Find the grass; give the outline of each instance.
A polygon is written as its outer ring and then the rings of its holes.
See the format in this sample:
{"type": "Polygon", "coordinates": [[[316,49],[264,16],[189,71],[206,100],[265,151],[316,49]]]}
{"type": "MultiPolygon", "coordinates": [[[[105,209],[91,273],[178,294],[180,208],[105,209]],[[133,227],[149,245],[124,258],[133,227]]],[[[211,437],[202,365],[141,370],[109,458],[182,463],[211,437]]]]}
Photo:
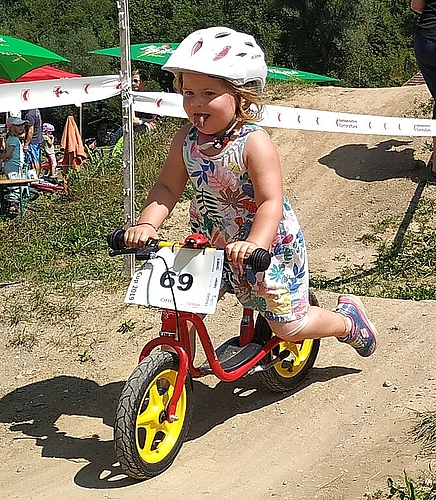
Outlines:
{"type": "Polygon", "coordinates": [[[399,484],[390,477],[387,482],[388,491],[386,492],[380,490],[374,493],[364,495],[366,500],[387,500],[391,499],[404,500],[436,500],[436,478],[434,473],[430,470],[427,474],[423,474],[421,478],[417,480],[414,480],[408,476],[407,472],[404,470],[404,484],[399,484]]]}
{"type": "Polygon", "coordinates": [[[28,351],[32,351],[32,350],[38,342],[37,335],[33,332],[26,332],[24,328],[23,330],[16,332],[9,341],[7,345],[13,348],[20,348],[24,349],[28,351]]]}
{"type": "Polygon", "coordinates": [[[345,265],[338,276],[332,279],[328,279],[322,275],[312,276],[312,286],[340,293],[353,293],[358,295],[413,300],[436,299],[436,228],[435,222],[436,206],[436,200],[423,197],[419,201],[410,223],[400,239],[392,234],[400,234],[400,217],[389,217],[373,224],[371,231],[361,237],[359,241],[367,245],[375,247],[376,257],[374,264],[370,267],[351,265],[345,265]]]}
{"type": "Polygon", "coordinates": [[[425,412],[420,412],[416,415],[418,421],[416,425],[413,430],[413,435],[414,433],[416,439],[422,441],[424,447],[424,451],[429,455],[436,456],[436,411],[435,410],[431,411],[425,412]]]}
{"type": "Polygon", "coordinates": [[[117,331],[119,333],[124,334],[128,333],[132,333],[136,326],[136,322],[131,319],[127,319],[129,320],[124,321],[119,327],[117,331]]]}
{"type": "MultiPolygon", "coordinates": [[[[119,279],[122,273],[122,264],[119,259],[108,259],[106,237],[112,229],[123,225],[122,168],[121,159],[107,155],[83,166],[80,172],[69,171],[68,176],[69,196],[40,196],[32,205],[33,210],[28,210],[23,219],[17,218],[0,223],[0,250],[2,257],[2,266],[0,272],[0,282],[27,281],[62,289],[75,281],[85,280],[99,286],[113,286],[119,279]]],[[[180,124],[180,120],[168,120],[152,133],[138,135],[135,139],[136,160],[135,164],[137,212],[142,205],[146,194],[159,173],[160,167],[169,149],[170,138],[180,124]]]]}
{"type": "MultiPolygon", "coordinates": [[[[387,491],[380,490],[374,493],[365,495],[365,500],[386,500],[390,499],[405,500],[436,500],[436,474],[429,465],[428,471],[422,472],[417,479],[413,479],[408,475],[406,471],[403,471],[403,485],[396,482],[390,477],[387,482],[387,491]]],[[[411,433],[416,441],[420,441],[423,445],[423,453],[427,456],[434,456],[436,452],[436,411],[430,411],[426,412],[416,412],[416,423],[411,433]]]]}

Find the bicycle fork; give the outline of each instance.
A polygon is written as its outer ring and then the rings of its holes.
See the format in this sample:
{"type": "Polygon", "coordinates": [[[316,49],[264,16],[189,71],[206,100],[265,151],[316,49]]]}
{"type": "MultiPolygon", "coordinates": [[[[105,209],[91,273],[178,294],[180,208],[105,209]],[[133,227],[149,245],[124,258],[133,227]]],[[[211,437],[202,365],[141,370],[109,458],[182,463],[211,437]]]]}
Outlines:
{"type": "Polygon", "coordinates": [[[181,318],[173,311],[163,309],[161,317],[162,324],[161,329],[160,336],[147,343],[142,350],[139,359],[139,363],[152,352],[155,348],[165,346],[170,348],[177,354],[179,362],[173,393],[168,403],[166,410],[166,420],[171,423],[177,420],[176,409],[185,384],[189,369],[193,369],[192,360],[192,356],[189,339],[189,330],[186,318],[181,318]]]}

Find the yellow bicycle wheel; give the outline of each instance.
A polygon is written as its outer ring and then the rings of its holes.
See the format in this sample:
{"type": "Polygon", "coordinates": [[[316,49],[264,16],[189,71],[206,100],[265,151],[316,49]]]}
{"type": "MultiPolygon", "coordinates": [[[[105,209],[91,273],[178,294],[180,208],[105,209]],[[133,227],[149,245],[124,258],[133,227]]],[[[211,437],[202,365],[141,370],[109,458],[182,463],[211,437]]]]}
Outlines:
{"type": "Polygon", "coordinates": [[[168,422],[167,415],[167,406],[174,392],[174,388],[178,370],[178,359],[175,354],[167,352],[153,353],[142,361],[134,370],[126,383],[119,400],[114,428],[114,442],[116,455],[124,472],[131,477],[138,479],[148,479],[164,472],[173,462],[182,446],[190,425],[193,407],[192,397],[193,397],[192,381],[189,374],[176,408],[176,419],[172,422],[168,422]]]}
{"type": "MultiPolygon", "coordinates": [[[[259,380],[268,388],[275,392],[282,392],[295,389],[307,376],[314,364],[320,347],[320,339],[307,339],[301,343],[281,342],[266,356],[260,361],[259,365],[266,365],[279,355],[283,356],[286,350],[287,355],[280,361],[274,364],[270,369],[258,373],[259,380]]],[[[267,321],[260,315],[257,316],[255,336],[264,343],[270,339],[273,334],[267,321]]],[[[311,305],[318,305],[318,301],[312,291],[309,297],[311,305]]]]}

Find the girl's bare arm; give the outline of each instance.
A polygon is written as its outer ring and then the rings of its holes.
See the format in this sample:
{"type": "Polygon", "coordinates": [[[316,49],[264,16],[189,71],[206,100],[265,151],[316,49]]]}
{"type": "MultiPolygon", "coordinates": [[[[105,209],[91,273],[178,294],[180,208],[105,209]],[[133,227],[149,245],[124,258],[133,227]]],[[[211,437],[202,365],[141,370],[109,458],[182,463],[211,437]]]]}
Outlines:
{"type": "Polygon", "coordinates": [[[7,150],[4,151],[2,155],[2,159],[5,161],[8,161],[11,156],[15,146],[14,145],[10,145],[7,150]]]}
{"type": "Polygon", "coordinates": [[[275,236],[279,224],[283,216],[283,191],[281,169],[278,153],[269,136],[264,131],[256,131],[248,138],[244,153],[244,157],[253,186],[257,208],[252,227],[246,241],[235,242],[227,246],[227,253],[230,259],[235,263],[241,264],[243,259],[249,256],[256,247],[269,248],[275,236]]]}
{"type": "Polygon", "coordinates": [[[130,228],[126,231],[125,238],[126,245],[130,247],[139,247],[144,246],[148,238],[157,236],[156,232],[154,228],[158,228],[165,219],[171,212],[181,195],[186,184],[188,177],[184,163],[182,153],[183,142],[186,136],[187,131],[187,127],[183,127],[175,136],[172,142],[168,156],[163,166],[160,174],[156,182],[149,192],[145,205],[138,220],[137,225],[130,228]]]}
{"type": "Polygon", "coordinates": [[[424,9],[426,4],[426,0],[411,0],[411,9],[415,12],[420,14],[422,13],[424,9]]]}

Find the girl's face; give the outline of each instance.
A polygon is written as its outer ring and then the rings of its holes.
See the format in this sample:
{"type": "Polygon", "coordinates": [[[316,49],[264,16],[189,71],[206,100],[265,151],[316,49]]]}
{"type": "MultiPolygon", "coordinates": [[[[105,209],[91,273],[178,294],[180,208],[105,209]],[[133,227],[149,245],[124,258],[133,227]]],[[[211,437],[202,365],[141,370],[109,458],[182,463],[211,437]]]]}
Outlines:
{"type": "Polygon", "coordinates": [[[12,135],[18,137],[23,134],[24,134],[24,125],[12,125],[11,128],[12,135]]]}
{"type": "Polygon", "coordinates": [[[236,119],[236,97],[223,83],[220,79],[197,73],[183,73],[183,83],[182,87],[183,103],[184,110],[187,114],[189,119],[199,130],[205,134],[218,136],[226,132],[236,119]]]}

